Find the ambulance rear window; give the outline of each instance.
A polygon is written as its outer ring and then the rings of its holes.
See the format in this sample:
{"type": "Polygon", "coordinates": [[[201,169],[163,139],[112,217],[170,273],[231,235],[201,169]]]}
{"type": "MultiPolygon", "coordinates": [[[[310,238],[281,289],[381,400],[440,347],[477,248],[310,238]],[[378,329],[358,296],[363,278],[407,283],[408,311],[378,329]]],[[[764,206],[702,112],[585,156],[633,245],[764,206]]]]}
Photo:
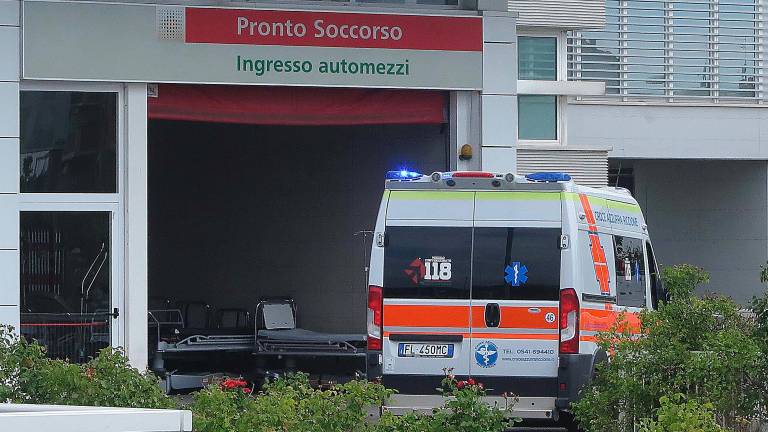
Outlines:
{"type": "Polygon", "coordinates": [[[474,242],[472,298],[490,300],[534,300],[557,301],[559,297],[561,252],[559,246],[561,230],[553,228],[537,228],[515,227],[495,228],[476,228],[474,242]]]}
{"type": "Polygon", "coordinates": [[[472,229],[468,227],[387,227],[386,240],[384,270],[384,296],[388,298],[429,298],[452,299],[469,299],[470,294],[469,285],[472,229]]]}

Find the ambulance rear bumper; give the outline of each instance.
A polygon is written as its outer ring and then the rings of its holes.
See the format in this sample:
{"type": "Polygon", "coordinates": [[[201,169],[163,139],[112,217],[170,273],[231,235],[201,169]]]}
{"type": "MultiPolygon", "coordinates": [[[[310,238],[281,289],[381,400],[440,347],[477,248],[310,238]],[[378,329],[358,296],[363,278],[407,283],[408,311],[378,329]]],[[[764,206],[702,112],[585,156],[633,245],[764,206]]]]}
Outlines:
{"type": "MultiPolygon", "coordinates": [[[[388,403],[383,409],[397,415],[401,415],[412,412],[416,412],[424,414],[431,414],[433,409],[443,406],[446,401],[445,397],[438,395],[419,395],[397,394],[391,397],[388,403]]],[[[511,416],[526,419],[543,419],[557,420],[557,412],[555,407],[556,397],[520,397],[517,402],[513,404],[510,413],[511,416]]],[[[496,396],[489,396],[484,399],[492,406],[496,406],[503,409],[512,401],[496,396]]]]}

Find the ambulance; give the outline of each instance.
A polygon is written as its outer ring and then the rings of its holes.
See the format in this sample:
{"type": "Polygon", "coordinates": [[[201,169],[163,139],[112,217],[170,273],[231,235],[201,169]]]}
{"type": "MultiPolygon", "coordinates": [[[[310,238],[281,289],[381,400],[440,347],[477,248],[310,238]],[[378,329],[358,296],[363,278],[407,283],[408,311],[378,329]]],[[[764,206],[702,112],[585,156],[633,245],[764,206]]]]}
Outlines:
{"type": "Polygon", "coordinates": [[[392,411],[429,410],[444,403],[438,389],[447,371],[461,379],[472,378],[486,386],[489,402],[505,406],[504,393],[519,397],[512,410],[519,417],[555,420],[567,418],[570,402],[577,400],[581,388],[592,379],[596,365],[608,358],[595,342],[597,334],[612,327],[621,313],[631,327],[637,328],[637,313],[644,308],[655,308],[664,293],[643,215],[637,203],[626,189],[607,187],[593,188],[574,184],[568,174],[551,172],[522,175],[481,172],[437,172],[427,175],[406,171],[389,172],[375,228],[370,264],[367,320],[368,344],[367,375],[398,391],[386,408],[392,411]]]}

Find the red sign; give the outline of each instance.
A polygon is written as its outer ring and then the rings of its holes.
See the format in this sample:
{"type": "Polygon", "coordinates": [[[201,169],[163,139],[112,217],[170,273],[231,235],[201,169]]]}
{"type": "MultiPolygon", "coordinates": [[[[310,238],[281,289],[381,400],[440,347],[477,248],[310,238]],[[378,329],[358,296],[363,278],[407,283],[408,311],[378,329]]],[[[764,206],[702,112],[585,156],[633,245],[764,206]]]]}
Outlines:
{"type": "Polygon", "coordinates": [[[482,21],[480,17],[463,17],[321,12],[201,8],[188,8],[186,10],[186,43],[195,43],[297,46],[324,47],[369,48],[457,51],[482,51],[482,21]]]}

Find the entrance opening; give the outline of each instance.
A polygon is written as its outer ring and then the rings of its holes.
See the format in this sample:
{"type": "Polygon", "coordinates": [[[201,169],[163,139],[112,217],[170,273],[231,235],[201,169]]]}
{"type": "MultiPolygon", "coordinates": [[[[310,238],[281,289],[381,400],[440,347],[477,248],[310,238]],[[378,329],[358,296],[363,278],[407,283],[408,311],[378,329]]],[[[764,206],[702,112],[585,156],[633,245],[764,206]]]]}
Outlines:
{"type": "MultiPolygon", "coordinates": [[[[300,370],[333,380],[365,370],[367,271],[371,235],[380,203],[386,170],[405,168],[424,171],[448,170],[448,130],[442,122],[389,123],[361,122],[359,117],[348,121],[342,116],[332,125],[245,124],[195,121],[151,120],[149,127],[149,234],[150,348],[154,370],[163,373],[174,369],[201,372],[198,378],[170,385],[168,390],[182,390],[208,378],[210,372],[230,372],[259,378],[288,370],[300,370]],[[201,346],[206,346],[205,355],[199,355],[201,346]]],[[[349,112],[375,112],[369,106],[349,112]]],[[[395,111],[398,106],[381,106],[395,111]]]]}

